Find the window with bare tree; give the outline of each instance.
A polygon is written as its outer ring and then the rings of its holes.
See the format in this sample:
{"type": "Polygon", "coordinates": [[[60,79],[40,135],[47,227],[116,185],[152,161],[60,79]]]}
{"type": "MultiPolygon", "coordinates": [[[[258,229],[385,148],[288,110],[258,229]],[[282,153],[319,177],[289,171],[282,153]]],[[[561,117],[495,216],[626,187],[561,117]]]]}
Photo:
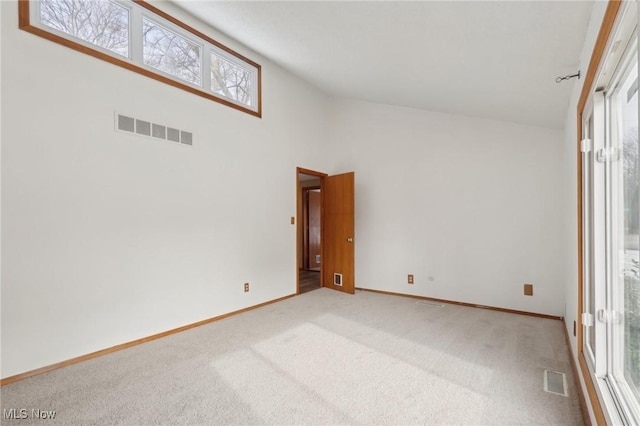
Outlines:
{"type": "Polygon", "coordinates": [[[243,67],[228,60],[217,54],[211,53],[211,90],[215,93],[231,98],[245,105],[251,105],[252,98],[251,93],[251,72],[243,67]]]}
{"type": "Polygon", "coordinates": [[[261,117],[261,67],[257,64],[146,2],[142,0],[24,0],[19,3],[20,28],[37,35],[100,59],[256,116],[261,117]]]}
{"type": "Polygon", "coordinates": [[[40,0],[40,22],[49,27],[80,39],[93,45],[98,46],[125,57],[129,57],[129,10],[115,3],[106,1],[51,0],[40,0]]]}
{"type": "Polygon", "coordinates": [[[194,84],[199,85],[201,81],[201,47],[198,45],[176,34],[153,21],[145,18],[143,21],[143,60],[144,64],[177,77],[194,84]]]}

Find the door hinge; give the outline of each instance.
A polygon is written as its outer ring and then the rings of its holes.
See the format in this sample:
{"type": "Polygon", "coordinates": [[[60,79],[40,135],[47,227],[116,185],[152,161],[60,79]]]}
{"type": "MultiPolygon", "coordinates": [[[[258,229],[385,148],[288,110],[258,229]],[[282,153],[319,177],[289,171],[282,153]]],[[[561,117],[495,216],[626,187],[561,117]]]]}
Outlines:
{"type": "Polygon", "coordinates": [[[582,325],[586,327],[590,327],[593,326],[594,322],[594,320],[593,315],[592,315],[589,313],[583,313],[582,316],[582,325]]]}
{"type": "Polygon", "coordinates": [[[619,160],[620,156],[620,152],[618,148],[612,147],[607,148],[603,148],[597,151],[596,160],[601,163],[609,163],[614,162],[619,160]]]}
{"type": "Polygon", "coordinates": [[[582,141],[581,139],[580,148],[582,153],[586,153],[591,151],[592,149],[593,141],[590,139],[583,139],[582,141]]]}

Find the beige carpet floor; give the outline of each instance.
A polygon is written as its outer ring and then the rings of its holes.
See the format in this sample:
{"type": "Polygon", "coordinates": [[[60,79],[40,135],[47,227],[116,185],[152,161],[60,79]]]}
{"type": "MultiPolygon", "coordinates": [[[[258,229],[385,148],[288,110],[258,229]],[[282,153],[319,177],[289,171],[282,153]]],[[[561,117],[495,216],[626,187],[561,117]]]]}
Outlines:
{"type": "Polygon", "coordinates": [[[204,326],[2,387],[2,409],[56,410],[54,420],[2,420],[2,424],[138,425],[155,424],[403,424],[444,424],[485,425],[552,424],[579,425],[583,422],[562,327],[559,321],[451,305],[441,307],[420,303],[413,299],[358,291],[352,297],[324,288],[204,326]],[[543,369],[567,372],[568,397],[543,392],[543,369]]]}

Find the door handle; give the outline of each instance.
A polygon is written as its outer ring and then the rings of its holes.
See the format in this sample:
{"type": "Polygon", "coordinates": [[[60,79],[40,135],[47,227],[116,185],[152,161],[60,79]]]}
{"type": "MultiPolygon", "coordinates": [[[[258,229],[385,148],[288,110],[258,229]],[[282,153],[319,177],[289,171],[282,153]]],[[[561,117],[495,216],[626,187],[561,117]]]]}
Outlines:
{"type": "Polygon", "coordinates": [[[348,243],[353,243],[354,240],[353,237],[348,237],[347,240],[348,243]]]}

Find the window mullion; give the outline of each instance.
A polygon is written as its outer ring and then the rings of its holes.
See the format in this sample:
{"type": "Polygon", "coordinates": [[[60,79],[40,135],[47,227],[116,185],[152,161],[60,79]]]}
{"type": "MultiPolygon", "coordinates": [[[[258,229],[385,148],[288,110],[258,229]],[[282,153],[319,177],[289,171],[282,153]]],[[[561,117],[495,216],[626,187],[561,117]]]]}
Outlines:
{"type": "Polygon", "coordinates": [[[259,81],[258,71],[257,67],[252,70],[252,81],[257,83],[252,86],[251,101],[251,105],[255,106],[258,105],[258,86],[257,82],[259,81]]]}
{"type": "MultiPolygon", "coordinates": [[[[594,369],[596,377],[604,377],[607,371],[606,346],[607,333],[606,312],[607,308],[606,299],[606,248],[605,243],[606,237],[605,225],[606,221],[605,202],[605,164],[596,160],[593,164],[593,237],[592,242],[593,246],[594,278],[594,303],[595,351],[594,355],[595,359],[594,369]]],[[[605,148],[606,140],[606,122],[605,99],[603,92],[595,92],[594,97],[594,108],[593,117],[594,121],[593,152],[596,159],[598,151],[605,148]]]]}
{"type": "Polygon", "coordinates": [[[612,366],[612,347],[613,341],[612,337],[613,311],[612,290],[611,286],[614,268],[613,262],[614,256],[612,243],[614,238],[612,234],[614,232],[613,221],[612,192],[613,188],[612,162],[609,156],[611,152],[612,144],[613,139],[617,137],[617,130],[613,126],[618,124],[617,110],[612,106],[611,93],[607,93],[605,102],[606,107],[606,120],[605,125],[607,130],[604,149],[605,156],[604,165],[605,198],[604,202],[605,214],[605,222],[604,226],[605,234],[605,262],[606,278],[603,284],[605,296],[604,297],[605,309],[607,321],[605,325],[606,335],[606,377],[612,378],[613,367],[612,366]]]}
{"type": "Polygon", "coordinates": [[[208,43],[204,43],[203,47],[202,58],[202,85],[203,89],[207,92],[211,92],[211,48],[208,43]]]}
{"type": "Polygon", "coordinates": [[[143,65],[143,43],[142,22],[143,14],[141,8],[135,6],[131,8],[130,17],[130,37],[131,59],[135,64],[143,65]]]}

